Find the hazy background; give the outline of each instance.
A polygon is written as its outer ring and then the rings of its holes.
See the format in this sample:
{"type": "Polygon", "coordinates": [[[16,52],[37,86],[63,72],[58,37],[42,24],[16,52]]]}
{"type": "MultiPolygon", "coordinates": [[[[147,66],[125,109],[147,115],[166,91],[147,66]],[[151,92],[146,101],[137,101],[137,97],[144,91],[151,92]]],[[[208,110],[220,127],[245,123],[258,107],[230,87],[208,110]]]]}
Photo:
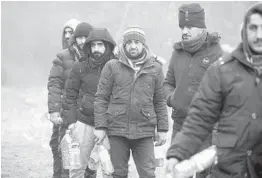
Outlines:
{"type": "MultiPolygon", "coordinates": [[[[100,2],[87,2],[1,2],[1,36],[2,34],[1,47],[2,77],[6,78],[5,85],[19,87],[46,86],[48,74],[53,60],[62,47],[61,40],[62,27],[67,20],[71,18],[75,18],[79,20],[88,22],[96,27],[106,27],[118,43],[121,38],[123,31],[128,25],[137,24],[144,28],[147,36],[147,43],[155,53],[169,60],[172,50],[173,43],[181,38],[181,34],[178,25],[178,20],[177,11],[180,5],[188,2],[100,2]]],[[[240,24],[242,21],[244,13],[250,5],[256,2],[238,2],[199,2],[205,10],[207,27],[210,32],[215,31],[222,33],[222,43],[226,43],[235,46],[239,43],[240,37],[240,24]]],[[[163,67],[167,69],[167,64],[163,67]]]]}

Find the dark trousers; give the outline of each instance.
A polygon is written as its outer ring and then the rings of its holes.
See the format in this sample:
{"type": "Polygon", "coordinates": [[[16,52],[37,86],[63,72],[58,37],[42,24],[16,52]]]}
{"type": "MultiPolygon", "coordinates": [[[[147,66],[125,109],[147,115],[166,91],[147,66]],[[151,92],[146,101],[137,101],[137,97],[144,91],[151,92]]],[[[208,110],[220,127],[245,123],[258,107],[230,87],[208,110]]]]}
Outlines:
{"type": "Polygon", "coordinates": [[[53,178],[69,178],[69,171],[64,169],[63,168],[62,163],[61,152],[59,149],[59,145],[61,140],[65,133],[63,128],[63,130],[59,127],[61,126],[53,125],[53,132],[49,144],[51,148],[53,156],[53,178]]]}
{"type": "Polygon", "coordinates": [[[109,136],[109,139],[111,148],[110,150],[111,154],[111,158],[114,169],[113,177],[116,178],[127,178],[128,176],[128,163],[130,156],[130,149],[132,152],[133,158],[140,178],[155,178],[155,163],[154,146],[154,142],[152,137],[150,137],[139,139],[128,139],[124,137],[116,136],[109,136]]]}
{"type": "MultiPolygon", "coordinates": [[[[177,133],[180,132],[180,131],[182,127],[182,125],[178,123],[174,122],[173,125],[172,137],[171,144],[172,144],[177,133]]],[[[200,151],[211,146],[212,133],[211,135],[210,133],[210,135],[203,144],[200,148],[199,151],[200,151]]],[[[207,169],[201,172],[196,174],[196,178],[205,178],[209,175],[211,167],[210,169],[207,169]]]]}

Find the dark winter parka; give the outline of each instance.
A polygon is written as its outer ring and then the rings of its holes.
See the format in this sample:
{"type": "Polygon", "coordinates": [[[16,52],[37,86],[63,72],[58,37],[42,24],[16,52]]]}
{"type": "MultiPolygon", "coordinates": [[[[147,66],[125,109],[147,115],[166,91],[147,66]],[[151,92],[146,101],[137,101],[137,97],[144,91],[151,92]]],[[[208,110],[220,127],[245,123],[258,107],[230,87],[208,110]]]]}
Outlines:
{"type": "Polygon", "coordinates": [[[146,62],[143,65],[137,74],[127,61],[126,55],[123,55],[123,52],[119,54],[119,60],[110,60],[105,66],[102,72],[97,91],[95,101],[95,125],[96,129],[105,129],[108,135],[122,136],[131,139],[136,139],[154,136],[156,126],[158,131],[167,132],[168,126],[167,114],[165,97],[163,87],[163,80],[164,78],[161,64],[147,52],[146,62]]]}
{"type": "Polygon", "coordinates": [[[258,77],[251,65],[246,61],[241,44],[232,54],[219,60],[210,66],[200,85],[199,89],[194,98],[187,117],[180,133],[174,138],[173,143],[169,149],[167,155],[168,158],[175,157],[182,160],[188,158],[195,153],[207,136],[212,130],[214,125],[218,120],[218,127],[213,136],[213,143],[218,147],[218,164],[213,168],[212,175],[216,178],[244,178],[246,174],[249,178],[259,178],[259,175],[255,176],[253,168],[257,173],[262,171],[262,76],[258,77]]]}
{"type": "Polygon", "coordinates": [[[53,61],[53,65],[50,71],[50,73],[48,79],[48,109],[49,113],[57,112],[61,112],[62,110],[62,105],[64,94],[64,90],[66,81],[72,68],[74,63],[81,61],[86,59],[83,57],[79,58],[79,54],[78,50],[75,45],[75,41],[73,35],[70,40],[70,47],[57,54],[57,58],[53,61]]]}
{"type": "MultiPolygon", "coordinates": [[[[167,158],[175,157],[181,160],[188,158],[198,150],[202,143],[212,130],[215,123],[218,122],[218,127],[214,131],[213,142],[217,147],[217,151],[218,163],[212,168],[212,176],[215,178],[262,178],[262,75],[257,69],[255,64],[246,58],[253,55],[250,50],[246,50],[249,46],[247,39],[246,27],[248,22],[248,17],[246,14],[242,31],[242,43],[229,55],[222,58],[210,66],[207,71],[193,100],[187,117],[180,133],[173,139],[172,144],[167,153],[167,158]]],[[[259,12],[262,14],[262,3],[258,3],[250,8],[247,14],[251,14],[259,12]]]]}
{"type": "Polygon", "coordinates": [[[167,99],[167,105],[172,108],[172,118],[174,122],[181,126],[186,116],[188,108],[194,95],[198,88],[204,74],[209,66],[222,56],[223,52],[221,48],[219,42],[221,37],[216,33],[208,34],[206,41],[202,47],[198,51],[193,54],[188,53],[187,51],[183,50],[181,43],[176,43],[174,46],[174,50],[172,56],[170,60],[168,69],[166,77],[164,81],[164,86],[167,99]]]}
{"type": "Polygon", "coordinates": [[[93,104],[101,71],[104,66],[106,62],[115,57],[112,52],[115,46],[115,42],[109,33],[106,29],[93,29],[89,35],[83,50],[90,54],[87,60],[75,64],[73,67],[66,84],[65,90],[65,96],[63,104],[63,112],[62,114],[66,125],[76,122],[78,120],[86,124],[93,125],[94,123],[94,108],[93,104]],[[103,57],[104,59],[102,65],[96,65],[92,62],[91,58],[90,47],[90,42],[98,40],[102,40],[106,46],[106,50],[103,57]],[[77,104],[77,100],[79,100],[79,107],[77,104]]]}

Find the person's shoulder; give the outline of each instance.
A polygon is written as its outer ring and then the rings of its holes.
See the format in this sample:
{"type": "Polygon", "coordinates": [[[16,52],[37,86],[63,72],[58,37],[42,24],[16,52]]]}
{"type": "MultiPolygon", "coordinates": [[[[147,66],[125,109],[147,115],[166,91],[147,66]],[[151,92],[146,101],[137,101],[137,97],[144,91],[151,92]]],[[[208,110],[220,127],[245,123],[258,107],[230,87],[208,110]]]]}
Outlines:
{"type": "Polygon", "coordinates": [[[224,68],[228,66],[229,65],[230,65],[235,61],[234,58],[231,53],[224,53],[223,57],[222,55],[216,62],[215,61],[213,65],[217,67],[218,68],[224,68]]]}
{"type": "Polygon", "coordinates": [[[65,49],[61,51],[58,53],[57,52],[57,56],[60,60],[64,60],[66,57],[70,56],[70,51],[67,47],[67,49],[65,49]]]}
{"type": "Polygon", "coordinates": [[[154,61],[161,65],[161,66],[166,64],[166,61],[163,57],[155,55],[154,53],[152,56],[152,57],[154,61]]]}

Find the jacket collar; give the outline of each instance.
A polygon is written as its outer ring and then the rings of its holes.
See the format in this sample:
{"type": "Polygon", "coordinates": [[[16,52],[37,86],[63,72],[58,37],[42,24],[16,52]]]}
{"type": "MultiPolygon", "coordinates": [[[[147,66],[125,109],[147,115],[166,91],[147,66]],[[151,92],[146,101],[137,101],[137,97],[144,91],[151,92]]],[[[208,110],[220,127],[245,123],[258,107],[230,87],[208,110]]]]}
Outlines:
{"type": "MultiPolygon", "coordinates": [[[[220,42],[221,36],[219,33],[215,32],[211,33],[208,33],[206,41],[203,46],[204,47],[208,46],[212,44],[215,44],[220,42]]],[[[180,40],[180,42],[176,42],[173,46],[174,49],[179,50],[183,50],[183,48],[181,42],[180,40]]]]}
{"type": "Polygon", "coordinates": [[[233,51],[231,55],[232,55],[232,57],[236,59],[241,63],[246,66],[250,67],[250,68],[254,69],[254,68],[250,62],[248,62],[245,54],[243,48],[243,43],[240,43],[237,48],[233,51]]]}

